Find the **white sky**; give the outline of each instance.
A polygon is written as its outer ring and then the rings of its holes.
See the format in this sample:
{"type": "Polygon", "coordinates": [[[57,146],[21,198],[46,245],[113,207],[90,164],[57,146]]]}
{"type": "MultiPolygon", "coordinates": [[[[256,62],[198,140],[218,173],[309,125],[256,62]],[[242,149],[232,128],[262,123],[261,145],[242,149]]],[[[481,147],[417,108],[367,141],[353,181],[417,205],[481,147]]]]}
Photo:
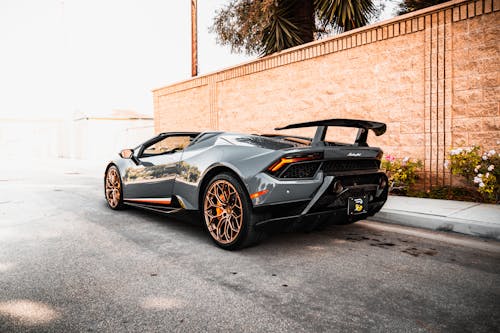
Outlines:
{"type": "MultiPolygon", "coordinates": [[[[72,117],[75,112],[86,114],[108,114],[114,109],[134,110],[148,115],[153,113],[152,89],[189,78],[191,73],[190,42],[190,0],[0,0],[0,118],[50,117],[72,117]]],[[[231,54],[228,48],[216,45],[214,35],[207,32],[216,10],[228,0],[198,0],[199,60],[199,73],[203,74],[234,65],[252,59],[246,56],[231,54]]]]}
{"type": "MultiPolygon", "coordinates": [[[[191,51],[190,0],[0,0],[0,118],[72,116],[75,111],[92,114],[107,114],[114,109],[129,109],[152,115],[153,107],[151,89],[186,79],[191,75],[191,51]]],[[[215,45],[215,36],[207,31],[216,9],[223,5],[225,0],[198,0],[199,38],[199,73],[206,73],[251,59],[241,55],[230,54],[229,49],[215,45]]]]}

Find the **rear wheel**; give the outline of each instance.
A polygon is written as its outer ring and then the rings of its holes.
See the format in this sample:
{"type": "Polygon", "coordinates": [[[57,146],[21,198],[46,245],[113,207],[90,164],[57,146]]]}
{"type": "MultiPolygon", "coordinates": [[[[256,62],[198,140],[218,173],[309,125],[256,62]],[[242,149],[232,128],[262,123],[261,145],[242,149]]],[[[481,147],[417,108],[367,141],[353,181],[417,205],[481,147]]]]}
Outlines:
{"type": "Polygon", "coordinates": [[[203,197],[203,216],[206,227],[212,239],[219,247],[230,250],[242,248],[254,244],[260,237],[260,233],[255,228],[255,224],[257,217],[252,211],[252,206],[249,198],[240,182],[231,173],[222,173],[212,178],[208,185],[205,189],[203,197]]]}
{"type": "Polygon", "coordinates": [[[109,207],[115,210],[121,209],[124,207],[123,200],[123,193],[121,180],[118,169],[113,165],[108,168],[106,172],[104,183],[105,187],[105,196],[109,207]]]}

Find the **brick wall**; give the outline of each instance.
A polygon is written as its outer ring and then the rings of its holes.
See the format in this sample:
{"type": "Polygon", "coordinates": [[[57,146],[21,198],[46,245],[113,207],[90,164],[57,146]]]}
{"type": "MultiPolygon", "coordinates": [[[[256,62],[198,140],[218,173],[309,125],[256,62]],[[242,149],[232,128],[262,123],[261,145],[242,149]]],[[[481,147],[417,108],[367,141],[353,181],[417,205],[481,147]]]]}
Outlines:
{"type": "Polygon", "coordinates": [[[385,152],[401,157],[408,156],[424,160],[425,172],[424,182],[427,186],[444,182],[448,178],[443,165],[446,152],[452,147],[476,144],[500,150],[500,64],[499,60],[500,0],[453,1],[292,49],[218,72],[154,90],[155,116],[155,131],[205,130],[211,129],[257,133],[272,133],[274,127],[296,122],[333,118],[357,118],[387,122],[388,132],[380,137],[369,137],[369,143],[383,147],[385,152]]]}

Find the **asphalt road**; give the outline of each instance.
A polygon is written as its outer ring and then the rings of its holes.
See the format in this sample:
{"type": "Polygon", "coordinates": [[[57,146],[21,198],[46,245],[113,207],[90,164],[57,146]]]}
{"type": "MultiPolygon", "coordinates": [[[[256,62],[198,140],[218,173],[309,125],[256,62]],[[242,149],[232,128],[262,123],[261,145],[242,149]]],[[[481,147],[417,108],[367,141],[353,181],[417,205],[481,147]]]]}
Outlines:
{"type": "Polygon", "coordinates": [[[21,165],[5,163],[0,172],[0,332],[332,332],[500,332],[500,246],[498,242],[367,222],[346,226],[332,226],[321,232],[292,232],[275,234],[257,246],[237,252],[228,252],[215,247],[200,226],[153,213],[132,209],[117,213],[107,208],[103,196],[101,173],[94,168],[86,169],[62,163],[38,163],[28,169],[21,165]]]}

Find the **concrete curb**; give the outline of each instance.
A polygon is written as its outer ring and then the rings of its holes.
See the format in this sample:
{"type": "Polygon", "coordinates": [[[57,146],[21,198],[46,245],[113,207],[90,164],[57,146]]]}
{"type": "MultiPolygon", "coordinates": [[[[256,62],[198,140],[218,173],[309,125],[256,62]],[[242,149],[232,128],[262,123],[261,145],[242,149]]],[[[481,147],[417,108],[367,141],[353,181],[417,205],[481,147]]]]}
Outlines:
{"type": "Polygon", "coordinates": [[[500,225],[497,223],[490,223],[482,221],[473,221],[451,217],[447,217],[409,212],[399,211],[387,209],[382,209],[379,213],[367,219],[373,221],[386,223],[440,231],[449,231],[469,235],[500,240],[500,225]]]}

